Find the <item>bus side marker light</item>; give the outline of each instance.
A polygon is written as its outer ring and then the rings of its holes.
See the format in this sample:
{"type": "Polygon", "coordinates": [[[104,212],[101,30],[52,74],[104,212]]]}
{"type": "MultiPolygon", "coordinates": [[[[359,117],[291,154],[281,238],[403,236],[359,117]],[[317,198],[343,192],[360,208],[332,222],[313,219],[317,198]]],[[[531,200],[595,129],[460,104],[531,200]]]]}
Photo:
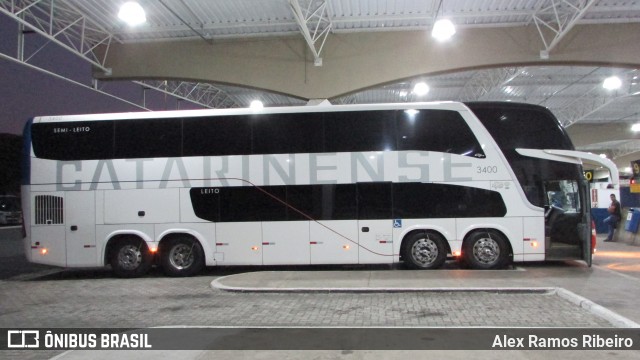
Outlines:
{"type": "Polygon", "coordinates": [[[158,250],[158,248],[156,247],[152,247],[149,249],[151,253],[156,253],[158,250]]]}
{"type": "Polygon", "coordinates": [[[348,245],[344,245],[343,248],[345,250],[349,250],[350,248],[350,246],[348,245]]]}
{"type": "Polygon", "coordinates": [[[536,241],[531,241],[531,247],[536,248],[538,247],[538,242],[536,241]]]}
{"type": "Polygon", "coordinates": [[[256,251],[260,248],[256,246],[253,246],[252,245],[251,250],[256,251]]]}
{"type": "Polygon", "coordinates": [[[454,257],[458,257],[461,256],[461,251],[454,251],[453,254],[454,257]]]}
{"type": "Polygon", "coordinates": [[[44,248],[43,247],[40,251],[40,254],[43,256],[47,255],[48,251],[48,249],[44,248]]]}

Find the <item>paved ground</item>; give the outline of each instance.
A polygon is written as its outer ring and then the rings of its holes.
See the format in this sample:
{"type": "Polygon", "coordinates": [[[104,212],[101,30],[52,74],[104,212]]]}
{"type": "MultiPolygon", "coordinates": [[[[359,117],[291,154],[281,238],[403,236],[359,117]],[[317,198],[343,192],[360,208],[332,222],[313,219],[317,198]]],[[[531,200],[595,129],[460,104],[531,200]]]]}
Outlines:
{"type": "MultiPolygon", "coordinates": [[[[449,264],[447,270],[427,271],[390,270],[386,267],[229,268],[223,269],[209,268],[203,275],[191,278],[165,278],[158,270],[141,279],[115,279],[108,270],[66,270],[27,264],[22,257],[19,230],[4,228],[0,233],[0,328],[29,327],[107,327],[200,326],[353,326],[480,327],[613,327],[611,322],[550,292],[454,292],[298,293],[249,293],[220,291],[211,287],[211,281],[220,280],[232,285],[247,284],[267,286],[269,276],[276,283],[294,284],[312,278],[321,285],[357,279],[373,286],[438,284],[443,288],[463,285],[494,284],[519,287],[563,287],[640,323],[640,306],[636,305],[640,292],[640,248],[621,243],[603,243],[591,269],[578,262],[519,265],[516,270],[484,271],[460,270],[449,264]],[[261,270],[277,270],[270,273],[261,270]]],[[[301,354],[294,352],[270,352],[268,356],[260,352],[232,352],[228,353],[194,352],[180,354],[166,353],[158,355],[191,358],[219,357],[220,353],[235,358],[299,358],[301,354]]],[[[330,352],[304,352],[308,356],[320,358],[398,358],[412,355],[404,352],[384,353],[330,352]]],[[[45,351],[35,352],[3,351],[0,357],[43,359],[62,353],[45,351]]],[[[620,358],[639,358],[638,354],[621,351],[598,352],[598,354],[620,358]]],[[[544,353],[515,352],[509,358],[538,358],[544,353]]],[[[447,352],[446,357],[467,357],[464,352],[447,352]]],[[[81,351],[65,355],[65,359],[82,356],[81,351]]],[[[508,353],[479,353],[499,358],[508,353]]],[[[142,355],[150,358],[153,351],[142,355]]],[[[127,352],[117,352],[118,358],[127,352]]]]}

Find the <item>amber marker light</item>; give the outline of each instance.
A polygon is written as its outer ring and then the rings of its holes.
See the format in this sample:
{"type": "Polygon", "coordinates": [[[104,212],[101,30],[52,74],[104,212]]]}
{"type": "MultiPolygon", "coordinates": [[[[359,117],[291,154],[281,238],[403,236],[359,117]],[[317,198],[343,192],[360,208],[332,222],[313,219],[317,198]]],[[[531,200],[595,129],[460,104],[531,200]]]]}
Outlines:
{"type": "Polygon", "coordinates": [[[156,247],[151,247],[150,250],[151,253],[156,253],[158,250],[158,248],[156,247]]]}
{"type": "Polygon", "coordinates": [[[454,251],[453,254],[454,257],[459,257],[461,255],[461,251],[454,251]]]}
{"type": "Polygon", "coordinates": [[[350,248],[350,246],[348,245],[344,245],[343,248],[345,250],[349,250],[350,248]]]}
{"type": "Polygon", "coordinates": [[[48,249],[44,248],[43,247],[40,251],[41,255],[47,255],[48,251],[48,249]]]}
{"type": "Polygon", "coordinates": [[[256,251],[259,249],[257,246],[253,246],[252,245],[251,250],[256,251]]]}
{"type": "Polygon", "coordinates": [[[536,248],[538,247],[538,243],[537,241],[533,241],[529,244],[531,244],[531,247],[536,248]]]}

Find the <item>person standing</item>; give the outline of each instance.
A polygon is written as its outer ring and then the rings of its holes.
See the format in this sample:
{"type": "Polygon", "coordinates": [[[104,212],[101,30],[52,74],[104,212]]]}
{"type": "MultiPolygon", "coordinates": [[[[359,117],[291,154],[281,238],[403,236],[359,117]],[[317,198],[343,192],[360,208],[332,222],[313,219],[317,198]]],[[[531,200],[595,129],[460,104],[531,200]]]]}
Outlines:
{"type": "Polygon", "coordinates": [[[608,242],[613,241],[613,235],[618,223],[621,219],[621,210],[619,201],[616,200],[615,194],[610,194],[611,203],[609,207],[608,211],[610,215],[604,220],[604,224],[608,225],[608,237],[603,241],[608,242]]]}

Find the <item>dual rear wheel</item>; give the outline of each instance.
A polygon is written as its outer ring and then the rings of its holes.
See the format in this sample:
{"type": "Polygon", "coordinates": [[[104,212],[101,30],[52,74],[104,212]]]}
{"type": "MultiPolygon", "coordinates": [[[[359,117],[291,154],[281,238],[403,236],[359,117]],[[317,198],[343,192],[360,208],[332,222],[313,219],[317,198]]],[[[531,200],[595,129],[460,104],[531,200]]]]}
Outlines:
{"type": "MultiPolygon", "coordinates": [[[[202,248],[198,241],[192,238],[184,236],[178,236],[166,240],[162,244],[160,251],[160,263],[166,275],[175,277],[182,276],[191,276],[200,272],[204,266],[204,253],[202,248]]],[[[144,275],[150,268],[152,264],[153,258],[145,242],[141,239],[134,237],[129,237],[120,240],[114,245],[110,254],[109,261],[116,276],[125,278],[138,277],[144,275]]]]}
{"type": "MultiPolygon", "coordinates": [[[[491,231],[476,231],[468,236],[462,247],[463,259],[464,263],[475,269],[493,269],[500,268],[506,265],[510,258],[509,253],[509,247],[505,238],[499,233],[491,231]]],[[[440,234],[428,231],[411,233],[404,241],[401,249],[401,253],[403,260],[408,267],[415,269],[433,269],[441,267],[445,261],[447,256],[447,251],[446,240],[440,234]]]]}

